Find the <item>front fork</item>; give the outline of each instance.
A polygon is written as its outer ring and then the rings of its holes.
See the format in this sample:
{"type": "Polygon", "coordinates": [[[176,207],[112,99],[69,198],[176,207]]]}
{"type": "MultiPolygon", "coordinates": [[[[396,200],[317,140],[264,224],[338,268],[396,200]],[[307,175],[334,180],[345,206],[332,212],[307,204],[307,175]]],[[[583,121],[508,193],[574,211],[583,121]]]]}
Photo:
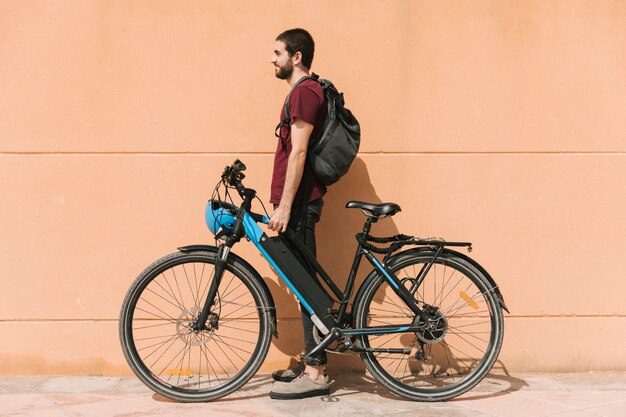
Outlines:
{"type": "Polygon", "coordinates": [[[227,262],[227,258],[230,251],[230,246],[226,243],[219,246],[216,256],[215,271],[204,306],[199,317],[192,327],[194,331],[199,332],[207,329],[206,324],[208,318],[212,307],[215,303],[215,299],[217,295],[218,290],[227,262]]]}
{"type": "Polygon", "coordinates": [[[192,325],[192,329],[197,332],[207,330],[206,322],[210,314],[210,311],[214,304],[223,273],[226,267],[228,255],[231,249],[245,234],[243,223],[244,214],[250,210],[252,200],[256,194],[256,190],[245,188],[240,183],[237,188],[239,192],[243,197],[243,201],[238,213],[237,218],[231,232],[227,234],[226,242],[220,245],[216,254],[215,273],[209,289],[207,297],[201,313],[196,322],[192,325]]]}

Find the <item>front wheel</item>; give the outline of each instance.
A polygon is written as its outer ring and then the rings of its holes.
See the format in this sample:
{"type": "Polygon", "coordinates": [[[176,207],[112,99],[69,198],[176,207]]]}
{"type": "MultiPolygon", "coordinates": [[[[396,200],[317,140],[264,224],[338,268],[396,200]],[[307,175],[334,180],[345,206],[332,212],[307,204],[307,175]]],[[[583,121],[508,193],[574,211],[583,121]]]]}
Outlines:
{"type": "Polygon", "coordinates": [[[403,397],[420,401],[440,401],[449,399],[465,393],[481,381],[491,369],[498,356],[503,341],[503,316],[495,290],[483,274],[465,260],[450,253],[442,253],[435,261],[419,286],[417,278],[434,257],[432,250],[402,254],[387,265],[412,293],[418,305],[428,316],[428,323],[421,317],[414,314],[397,295],[386,279],[380,274],[373,275],[364,284],[362,295],[355,307],[355,328],[390,325],[420,325],[424,329],[417,332],[361,336],[357,343],[366,350],[361,356],[367,368],[380,383],[393,392],[403,397]],[[384,348],[401,348],[411,350],[409,354],[382,353],[384,348]]]}
{"type": "Polygon", "coordinates": [[[210,401],[232,393],[248,381],[256,372],[267,354],[271,340],[271,327],[270,302],[261,285],[247,268],[231,256],[221,279],[216,300],[203,331],[194,331],[193,325],[201,312],[214,274],[216,257],[215,252],[199,252],[188,253],[178,252],[158,260],[141,273],[128,291],[121,309],[119,327],[121,345],[128,363],[138,378],[154,391],[166,397],[185,402],[210,401]]]}

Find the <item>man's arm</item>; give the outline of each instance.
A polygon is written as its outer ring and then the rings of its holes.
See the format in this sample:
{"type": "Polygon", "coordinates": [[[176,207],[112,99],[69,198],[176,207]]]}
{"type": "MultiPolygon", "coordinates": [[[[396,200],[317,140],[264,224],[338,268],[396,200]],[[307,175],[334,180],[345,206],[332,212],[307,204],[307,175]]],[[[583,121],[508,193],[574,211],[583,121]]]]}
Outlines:
{"type": "Polygon", "coordinates": [[[306,158],[308,145],[310,136],[313,130],[313,125],[307,123],[300,119],[295,119],[291,125],[290,130],[292,149],[288,159],[285,182],[281,200],[277,208],[271,217],[269,224],[270,229],[276,231],[285,232],[289,222],[292,205],[302,177],[306,158]]]}

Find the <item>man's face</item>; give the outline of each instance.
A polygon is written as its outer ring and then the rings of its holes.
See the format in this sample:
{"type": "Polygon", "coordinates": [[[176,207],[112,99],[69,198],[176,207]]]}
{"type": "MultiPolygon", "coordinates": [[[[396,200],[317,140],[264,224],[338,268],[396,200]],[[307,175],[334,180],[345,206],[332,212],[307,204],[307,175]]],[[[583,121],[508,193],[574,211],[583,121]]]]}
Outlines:
{"type": "Polygon", "coordinates": [[[286,51],[284,42],[280,41],[276,41],[273,56],[271,61],[275,68],[275,74],[277,78],[282,79],[287,79],[292,75],[294,67],[288,52],[286,51]]]}

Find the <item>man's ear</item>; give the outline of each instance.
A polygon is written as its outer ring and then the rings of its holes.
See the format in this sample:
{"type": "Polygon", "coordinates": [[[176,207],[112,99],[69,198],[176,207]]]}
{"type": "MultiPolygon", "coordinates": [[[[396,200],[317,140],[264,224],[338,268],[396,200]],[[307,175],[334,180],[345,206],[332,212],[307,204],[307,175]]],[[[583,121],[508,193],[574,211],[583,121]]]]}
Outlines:
{"type": "Polygon", "coordinates": [[[294,66],[295,66],[302,63],[302,54],[299,50],[292,55],[292,62],[294,66]]]}

